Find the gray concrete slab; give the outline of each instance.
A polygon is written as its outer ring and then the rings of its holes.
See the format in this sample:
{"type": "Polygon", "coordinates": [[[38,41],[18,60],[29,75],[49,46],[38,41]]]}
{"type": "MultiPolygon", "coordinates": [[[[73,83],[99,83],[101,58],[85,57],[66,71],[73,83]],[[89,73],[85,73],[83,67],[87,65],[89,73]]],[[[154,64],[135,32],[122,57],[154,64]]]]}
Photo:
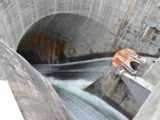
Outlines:
{"type": "MultiPolygon", "coordinates": [[[[19,55],[12,49],[1,40],[0,41],[0,79],[8,81],[9,84],[15,98],[20,109],[25,120],[72,120],[71,116],[70,116],[62,102],[57,94],[49,81],[47,80],[19,55]]],[[[10,107],[12,107],[11,104],[10,107]]]]}
{"type": "MultiPolygon", "coordinates": [[[[160,104],[159,106],[160,98],[159,90],[160,86],[160,82],[158,82],[156,85],[156,86],[149,96],[146,100],[142,107],[141,107],[139,111],[135,117],[134,120],[159,120],[160,116],[159,112],[160,104]]],[[[145,76],[146,79],[151,82],[151,81],[155,82],[153,81],[158,81],[160,80],[159,74],[160,72],[159,66],[160,62],[160,59],[158,59],[156,63],[150,68],[145,76]]]]}

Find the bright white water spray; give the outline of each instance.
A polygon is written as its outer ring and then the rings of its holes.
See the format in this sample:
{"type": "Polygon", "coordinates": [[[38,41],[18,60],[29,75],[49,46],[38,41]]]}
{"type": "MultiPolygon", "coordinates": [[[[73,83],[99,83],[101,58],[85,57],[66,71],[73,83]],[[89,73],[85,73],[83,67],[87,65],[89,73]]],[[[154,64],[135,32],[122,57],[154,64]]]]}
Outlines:
{"type": "Polygon", "coordinates": [[[128,120],[128,118],[127,118],[121,113],[116,110],[108,104],[101,99],[83,90],[81,89],[83,89],[92,83],[92,81],[88,81],[83,79],[75,80],[74,81],[72,80],[63,81],[54,79],[56,78],[50,77],[48,78],[55,87],[59,89],[65,91],[63,92],[67,92],[75,96],[84,101],[88,104],[92,106],[103,114],[103,115],[108,116],[112,116],[113,119],[111,120],[128,120]]]}

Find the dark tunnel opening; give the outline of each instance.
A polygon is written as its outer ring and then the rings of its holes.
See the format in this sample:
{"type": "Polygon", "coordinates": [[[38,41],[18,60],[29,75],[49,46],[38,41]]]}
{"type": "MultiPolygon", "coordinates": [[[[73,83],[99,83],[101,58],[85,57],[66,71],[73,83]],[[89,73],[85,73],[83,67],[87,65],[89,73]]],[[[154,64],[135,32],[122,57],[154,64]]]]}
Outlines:
{"type": "Polygon", "coordinates": [[[26,43],[22,41],[19,46],[17,50],[17,52],[25,58],[28,62],[32,64],[43,63],[62,63],[66,62],[66,59],[64,54],[64,50],[66,46],[66,42],[63,40],[59,38],[54,38],[49,36],[42,33],[37,33],[29,38],[29,40],[27,37],[27,41],[29,41],[29,43],[26,43]]]}
{"type": "Polygon", "coordinates": [[[106,52],[107,46],[108,43],[106,39],[108,36],[106,36],[105,32],[108,31],[106,28],[99,23],[89,18],[87,18],[83,16],[72,14],[58,14],[56,15],[52,15],[44,18],[38,21],[31,26],[27,31],[21,40],[17,49],[17,52],[25,58],[28,62],[32,64],[51,63],[57,63],[55,64],[61,63],[65,63],[71,61],[75,61],[86,60],[96,58],[101,58],[101,57],[113,55],[113,51],[106,52]]]}

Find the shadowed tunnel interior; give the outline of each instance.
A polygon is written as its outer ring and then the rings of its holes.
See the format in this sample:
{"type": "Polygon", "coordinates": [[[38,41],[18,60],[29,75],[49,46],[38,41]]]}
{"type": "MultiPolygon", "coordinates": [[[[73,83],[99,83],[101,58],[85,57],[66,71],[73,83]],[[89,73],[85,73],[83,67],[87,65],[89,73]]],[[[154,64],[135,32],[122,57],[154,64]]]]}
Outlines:
{"type": "Polygon", "coordinates": [[[87,18],[83,16],[72,14],[56,14],[58,15],[54,15],[46,17],[40,20],[31,26],[25,34],[21,40],[17,49],[17,52],[20,54],[28,61],[32,64],[43,63],[62,63],[70,61],[84,60],[99,57],[107,56],[112,54],[110,51],[106,53],[107,45],[108,44],[106,40],[108,36],[106,35],[107,29],[99,23],[89,18],[87,18]]]}

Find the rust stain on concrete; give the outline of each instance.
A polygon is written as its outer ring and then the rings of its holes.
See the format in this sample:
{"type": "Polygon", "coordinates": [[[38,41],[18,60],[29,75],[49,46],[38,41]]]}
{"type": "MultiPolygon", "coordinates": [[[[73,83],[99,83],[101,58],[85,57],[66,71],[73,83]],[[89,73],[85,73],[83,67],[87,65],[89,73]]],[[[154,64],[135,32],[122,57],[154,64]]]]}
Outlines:
{"type": "MultiPolygon", "coordinates": [[[[22,51],[27,53],[28,50],[37,55],[35,57],[37,56],[41,57],[39,58],[39,62],[46,63],[58,63],[62,61],[62,59],[65,59],[65,56],[64,51],[69,49],[73,47],[72,46],[70,42],[67,42],[61,39],[56,37],[50,36],[44,33],[39,33],[31,35],[20,42],[18,49],[20,49],[22,51]]],[[[35,56],[31,56],[33,57],[35,56]]]]}

